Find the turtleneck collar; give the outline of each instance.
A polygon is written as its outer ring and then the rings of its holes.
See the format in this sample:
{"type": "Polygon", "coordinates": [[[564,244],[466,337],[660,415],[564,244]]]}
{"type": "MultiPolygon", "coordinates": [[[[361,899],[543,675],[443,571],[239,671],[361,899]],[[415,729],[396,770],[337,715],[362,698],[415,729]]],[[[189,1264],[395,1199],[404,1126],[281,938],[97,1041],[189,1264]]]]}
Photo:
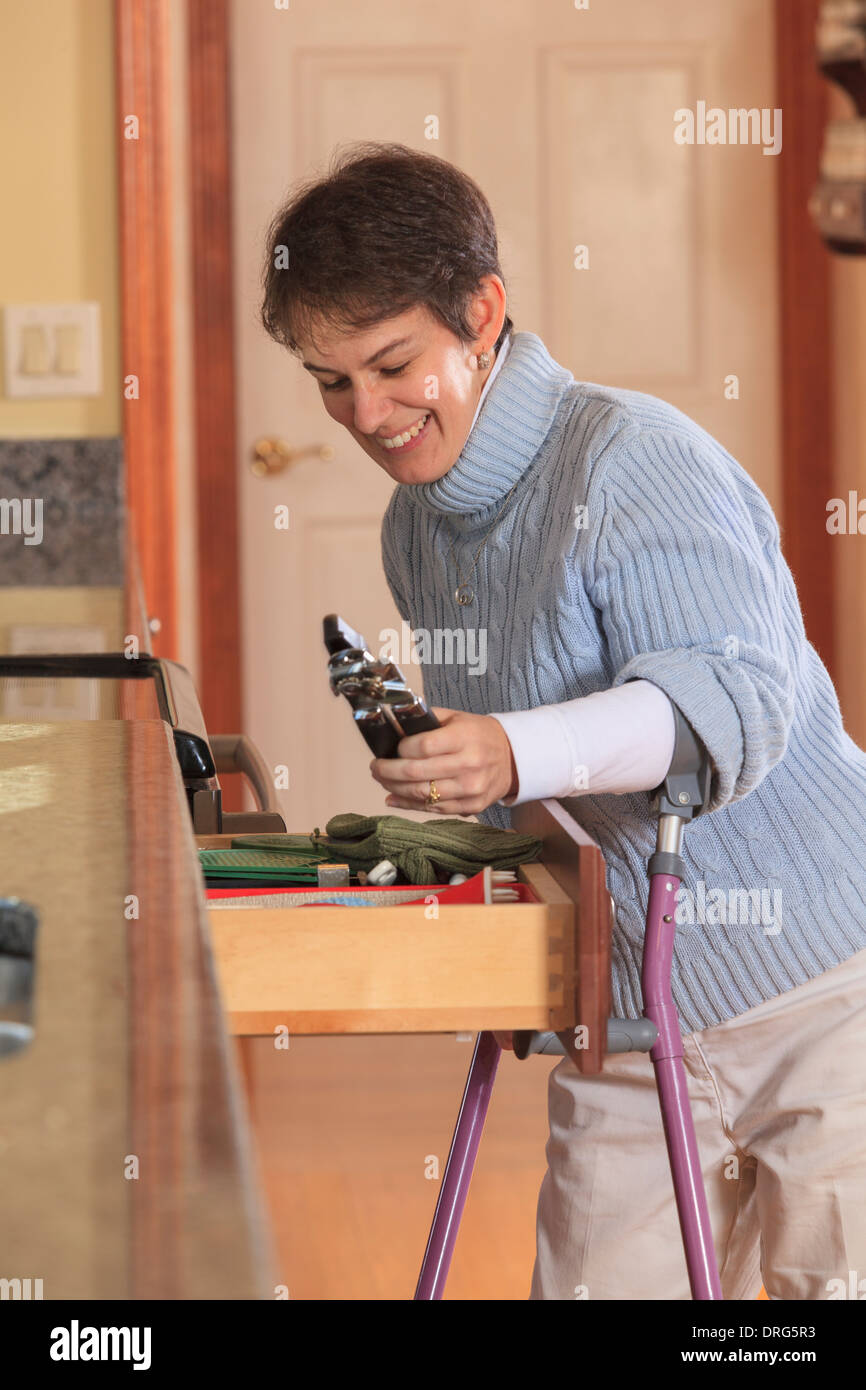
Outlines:
{"type": "Polygon", "coordinates": [[[429,483],[398,485],[412,503],[432,513],[470,516],[482,512],[501,502],[532,463],[549,431],[562,396],[574,377],[551,358],[539,336],[529,332],[512,332],[508,353],[486,397],[456,463],[441,478],[429,483]]]}

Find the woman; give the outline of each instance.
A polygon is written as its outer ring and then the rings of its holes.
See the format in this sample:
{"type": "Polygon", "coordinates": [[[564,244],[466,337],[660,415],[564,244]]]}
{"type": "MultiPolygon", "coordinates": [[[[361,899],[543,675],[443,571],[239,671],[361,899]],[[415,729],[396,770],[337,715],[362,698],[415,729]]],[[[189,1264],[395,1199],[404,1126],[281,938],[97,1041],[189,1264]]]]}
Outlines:
{"type": "MultiPolygon", "coordinates": [[[[446,661],[426,665],[424,685],[443,727],[402,741],[397,758],[370,763],[391,807],[470,816],[507,828],[512,804],[557,796],[602,848],[617,915],[612,940],[614,1013],[638,1017],[648,858],[656,840],[647,792],[663,781],[672,757],[675,704],[704,743],[712,764],[711,803],[687,831],[672,984],[681,1023],[691,1100],[725,1298],[754,1298],[763,1281],[771,1298],[827,1299],[858,1270],[866,1291],[866,1120],[860,1062],[866,1043],[866,756],[845,733],[831,680],[804,632],[795,586],[780,551],[778,526],[763,493],[718,442],[673,406],[647,395],[574,380],[532,332],[515,331],[508,313],[493,218],[483,194],[467,176],[441,159],[395,145],[363,145],[343,155],[328,175],[297,190],[270,226],[262,321],[316,380],[326,410],[397,484],[382,526],[383,562],[395,604],[413,629],[475,629],[488,639],[485,671],[446,661]]],[[[607,1057],[599,1077],[581,1077],[567,1059],[550,1074],[548,1168],[539,1199],[534,1299],[689,1298],[689,1293],[651,1062],[635,1053],[607,1057]]]]}

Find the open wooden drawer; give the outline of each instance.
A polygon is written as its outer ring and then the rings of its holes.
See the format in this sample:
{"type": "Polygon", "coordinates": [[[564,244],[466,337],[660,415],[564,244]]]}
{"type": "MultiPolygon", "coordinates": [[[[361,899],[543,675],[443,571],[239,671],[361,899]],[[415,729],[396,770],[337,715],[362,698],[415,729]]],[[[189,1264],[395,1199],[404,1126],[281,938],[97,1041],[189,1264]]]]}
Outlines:
{"type": "MultiPolygon", "coordinates": [[[[542,859],[519,867],[518,878],[531,886],[539,901],[480,905],[437,905],[436,913],[423,903],[361,910],[322,906],[285,909],[208,908],[211,938],[231,1031],[239,1035],[272,1034],[281,1027],[298,1034],[435,1032],[524,1029],[561,1031],[586,1023],[590,1042],[579,1056],[581,1070],[596,1071],[602,1058],[609,1005],[609,906],[600,851],[572,836],[573,821],[556,802],[535,802],[512,813],[515,827],[543,837],[542,859]]],[[[202,848],[228,845],[232,836],[198,836],[202,848]]]]}

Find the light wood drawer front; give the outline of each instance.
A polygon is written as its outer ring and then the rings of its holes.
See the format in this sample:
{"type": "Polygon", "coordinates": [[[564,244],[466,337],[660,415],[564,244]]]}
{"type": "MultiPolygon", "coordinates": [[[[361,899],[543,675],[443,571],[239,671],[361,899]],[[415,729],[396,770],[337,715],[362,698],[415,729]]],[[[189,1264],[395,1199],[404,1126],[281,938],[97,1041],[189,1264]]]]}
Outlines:
{"type": "Polygon", "coordinates": [[[236,1034],[270,1034],[281,1026],[296,1033],[436,1032],[489,1029],[562,1029],[574,1022],[574,904],[541,863],[520,867],[518,877],[532,885],[541,902],[439,906],[437,918],[425,904],[388,908],[307,907],[288,909],[208,908],[211,937],[230,1027],[236,1034]]]}

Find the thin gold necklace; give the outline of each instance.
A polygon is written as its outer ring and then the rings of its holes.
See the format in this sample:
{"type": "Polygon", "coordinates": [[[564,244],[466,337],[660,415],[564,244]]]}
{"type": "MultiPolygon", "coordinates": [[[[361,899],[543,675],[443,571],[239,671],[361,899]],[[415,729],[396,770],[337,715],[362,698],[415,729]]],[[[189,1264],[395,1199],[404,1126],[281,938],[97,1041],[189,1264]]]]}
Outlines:
{"type": "MultiPolygon", "coordinates": [[[[465,606],[474,602],[475,593],[468,585],[466,581],[474,572],[478,558],[485,543],[500,518],[505,505],[520,481],[519,477],[506,496],[493,523],[484,536],[475,554],[470,570],[463,576],[457,571],[458,584],[454,592],[455,599],[460,605],[465,606]]],[[[450,547],[446,560],[446,571],[457,539],[456,536],[450,547]]]]}

